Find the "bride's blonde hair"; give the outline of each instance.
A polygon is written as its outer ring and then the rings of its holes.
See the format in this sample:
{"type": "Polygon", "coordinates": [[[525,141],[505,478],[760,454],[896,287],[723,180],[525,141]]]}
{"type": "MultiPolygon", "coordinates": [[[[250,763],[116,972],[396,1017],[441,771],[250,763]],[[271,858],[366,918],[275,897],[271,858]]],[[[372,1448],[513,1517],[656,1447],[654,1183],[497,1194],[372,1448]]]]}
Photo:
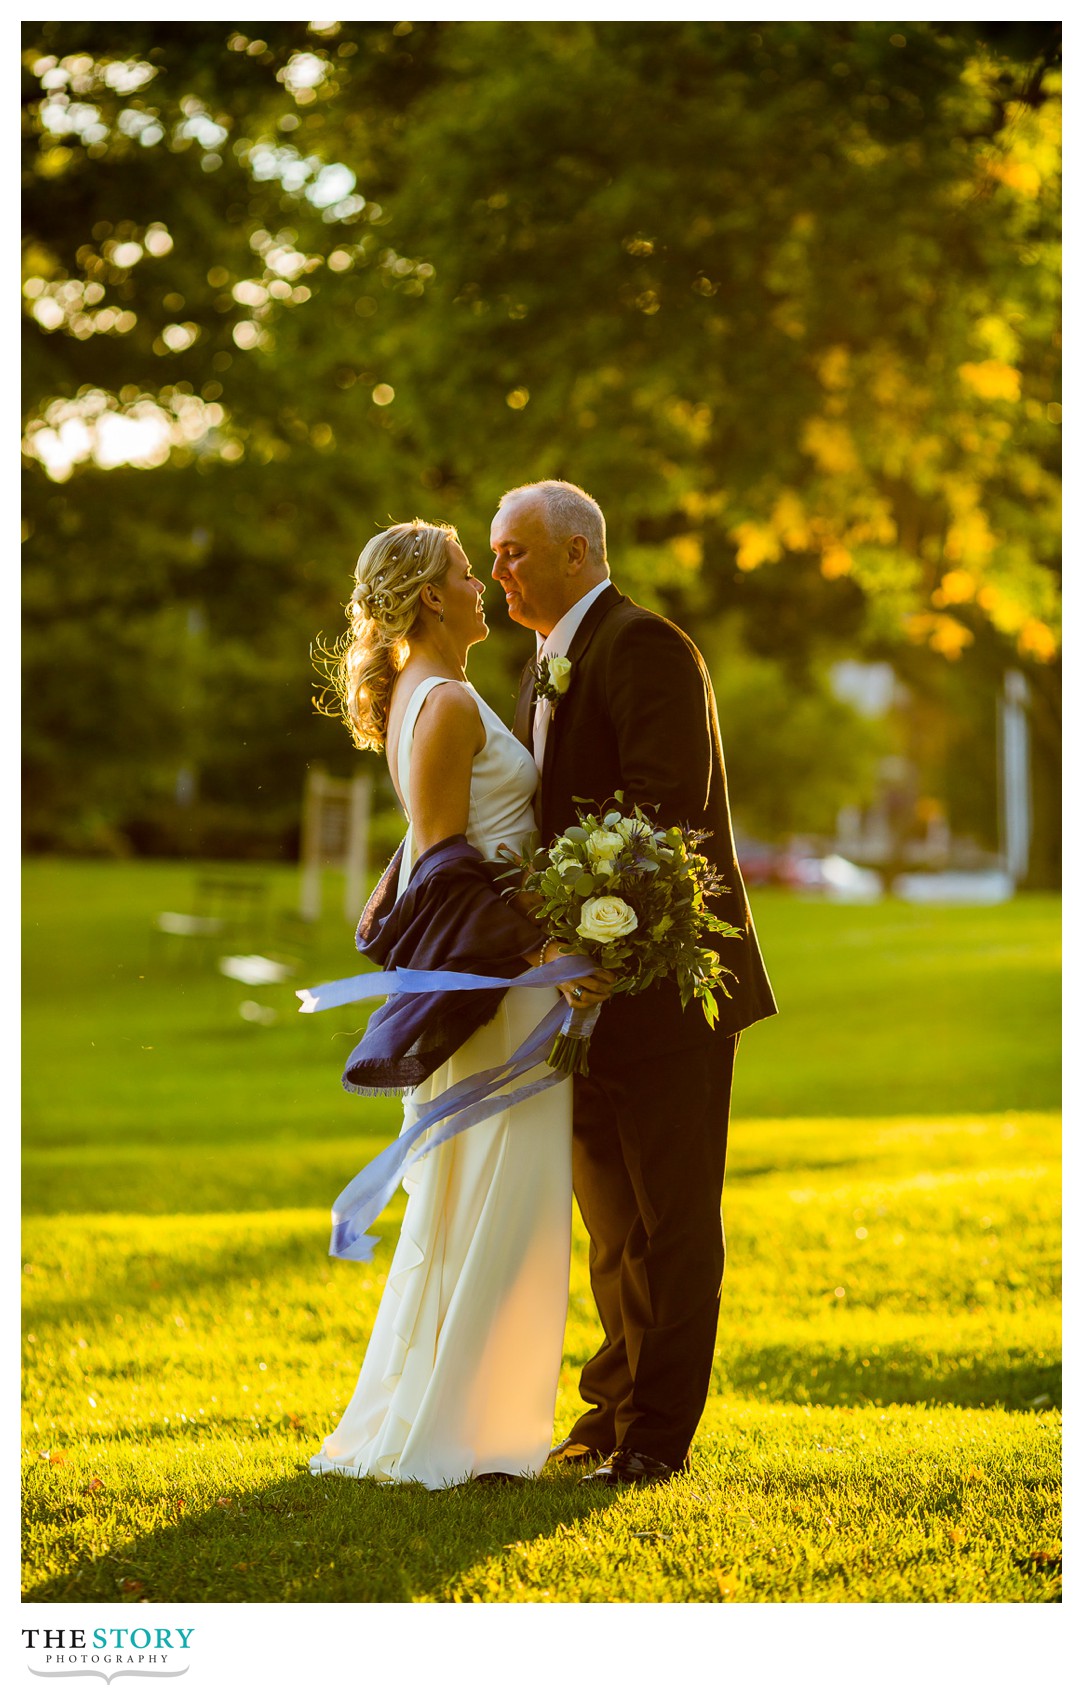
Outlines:
{"type": "Polygon", "coordinates": [[[350,626],[330,650],[315,646],[312,659],[328,684],[314,703],[319,711],[343,720],[357,749],[380,751],[384,746],[389,702],[394,680],[409,655],[408,637],[417,620],[421,593],[426,584],[442,584],[450,566],[449,541],[459,541],[455,527],[416,520],[391,526],[368,541],[356,564],[354,593],[345,608],[350,626]]]}

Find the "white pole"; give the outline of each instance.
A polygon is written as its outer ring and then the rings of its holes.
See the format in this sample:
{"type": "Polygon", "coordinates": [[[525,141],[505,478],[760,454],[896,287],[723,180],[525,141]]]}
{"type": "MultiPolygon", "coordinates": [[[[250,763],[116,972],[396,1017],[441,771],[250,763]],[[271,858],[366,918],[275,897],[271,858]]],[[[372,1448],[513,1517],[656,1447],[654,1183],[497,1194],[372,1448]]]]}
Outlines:
{"type": "Polygon", "coordinates": [[[1001,854],[1005,870],[1017,884],[1025,879],[1029,866],[1031,827],[1029,732],[1027,717],[1028,687],[1024,675],[1015,668],[1005,672],[1003,691],[998,706],[1001,854]]]}
{"type": "Polygon", "coordinates": [[[349,785],[349,808],[345,852],[344,911],[346,920],[355,923],[362,913],[368,874],[368,841],[372,779],[370,772],[362,771],[354,775],[349,785]]]}
{"type": "Polygon", "coordinates": [[[322,807],[326,785],[325,773],[321,766],[315,765],[308,770],[304,795],[301,844],[300,915],[305,921],[314,922],[319,918],[321,907],[321,869],[322,807]]]}

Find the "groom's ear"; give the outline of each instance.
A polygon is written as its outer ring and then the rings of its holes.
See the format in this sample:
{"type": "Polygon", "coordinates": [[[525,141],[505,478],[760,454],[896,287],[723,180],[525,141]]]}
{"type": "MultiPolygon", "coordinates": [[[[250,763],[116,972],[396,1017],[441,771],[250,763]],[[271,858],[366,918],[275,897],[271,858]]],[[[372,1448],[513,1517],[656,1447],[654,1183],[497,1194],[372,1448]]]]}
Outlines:
{"type": "Polygon", "coordinates": [[[586,538],[580,535],[575,535],[568,539],[567,545],[568,563],[572,569],[578,571],[585,563],[589,552],[586,538]]]}

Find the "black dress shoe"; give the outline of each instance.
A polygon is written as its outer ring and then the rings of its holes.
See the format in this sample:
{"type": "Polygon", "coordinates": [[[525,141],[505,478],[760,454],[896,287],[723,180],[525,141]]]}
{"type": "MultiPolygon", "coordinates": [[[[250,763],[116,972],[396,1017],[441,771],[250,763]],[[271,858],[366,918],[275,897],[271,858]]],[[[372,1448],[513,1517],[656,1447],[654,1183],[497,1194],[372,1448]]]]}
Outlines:
{"type": "Polygon", "coordinates": [[[602,1450],[577,1441],[568,1436],[551,1449],[547,1459],[547,1463],[564,1462],[581,1464],[601,1462],[606,1455],[602,1450]]]}
{"type": "Polygon", "coordinates": [[[586,1474],[581,1479],[582,1483],[607,1487],[652,1485],[666,1480],[686,1469],[686,1464],[672,1466],[647,1455],[628,1448],[617,1448],[597,1469],[586,1474]]]}

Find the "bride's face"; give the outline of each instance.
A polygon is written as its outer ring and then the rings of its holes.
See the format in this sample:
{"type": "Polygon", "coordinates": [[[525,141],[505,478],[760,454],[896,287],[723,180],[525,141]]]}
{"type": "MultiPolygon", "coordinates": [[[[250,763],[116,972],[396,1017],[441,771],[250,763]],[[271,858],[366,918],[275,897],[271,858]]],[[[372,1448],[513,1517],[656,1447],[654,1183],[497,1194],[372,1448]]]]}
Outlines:
{"type": "Polygon", "coordinates": [[[447,544],[450,564],[444,581],[439,590],[448,636],[468,646],[485,638],[489,632],[482,607],[484,588],[482,581],[474,574],[467,556],[458,542],[449,539],[447,544]]]}

